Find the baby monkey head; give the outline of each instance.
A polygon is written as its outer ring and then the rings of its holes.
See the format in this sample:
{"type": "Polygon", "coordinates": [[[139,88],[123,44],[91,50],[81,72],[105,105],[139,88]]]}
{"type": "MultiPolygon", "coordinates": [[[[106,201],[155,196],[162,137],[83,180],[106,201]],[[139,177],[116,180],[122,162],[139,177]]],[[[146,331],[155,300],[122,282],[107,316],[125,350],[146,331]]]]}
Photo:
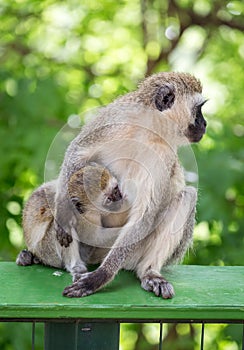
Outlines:
{"type": "Polygon", "coordinates": [[[187,73],[165,72],[160,72],[162,73],[155,74],[147,78],[139,85],[138,90],[133,94],[136,101],[159,111],[163,113],[162,118],[166,116],[175,122],[178,127],[178,137],[187,138],[189,142],[199,142],[206,130],[207,123],[202,114],[201,108],[206,101],[202,95],[202,87],[200,81],[193,76],[187,73]]]}
{"type": "Polygon", "coordinates": [[[106,193],[104,193],[103,207],[109,211],[118,211],[121,207],[123,199],[123,197],[119,188],[118,184],[115,183],[111,186],[109,186],[106,193]]]}
{"type": "Polygon", "coordinates": [[[115,211],[119,210],[122,204],[123,197],[119,188],[118,182],[106,168],[95,163],[90,163],[77,171],[71,176],[68,185],[68,190],[71,202],[79,213],[83,214],[90,210],[107,211],[115,211]]]}

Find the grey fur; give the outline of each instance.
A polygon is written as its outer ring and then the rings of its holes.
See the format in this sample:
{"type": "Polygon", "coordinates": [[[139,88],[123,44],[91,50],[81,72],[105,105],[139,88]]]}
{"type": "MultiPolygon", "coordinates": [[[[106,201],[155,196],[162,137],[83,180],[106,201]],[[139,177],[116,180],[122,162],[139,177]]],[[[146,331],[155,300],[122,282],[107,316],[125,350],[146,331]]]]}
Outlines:
{"type": "MultiPolygon", "coordinates": [[[[123,192],[128,198],[130,206],[127,210],[127,220],[121,228],[115,230],[112,219],[107,228],[103,228],[100,243],[94,246],[94,257],[102,263],[97,270],[83,275],[80,279],[64,290],[64,295],[71,297],[85,296],[94,293],[114,278],[115,274],[122,268],[136,271],[144,289],[152,291],[158,296],[170,299],[174,294],[173,287],[160,274],[161,267],[167,264],[181,259],[191,243],[197,194],[194,188],[186,187],[182,170],[177,155],[177,148],[194,140],[200,140],[205,131],[206,122],[196,125],[196,110],[203,102],[200,82],[190,75],[181,73],[160,73],[146,79],[136,91],[120,98],[101,110],[97,118],[83,127],[79,135],[71,143],[67,150],[58,181],[57,191],[55,199],[55,227],[61,244],[68,242],[67,237],[72,236],[72,213],[69,209],[69,202],[67,190],[69,180],[73,173],[88,162],[94,161],[106,167],[118,178],[123,192]],[[108,253],[104,259],[104,248],[108,248],[108,253]],[[159,92],[168,94],[160,99],[159,92]],[[130,188],[129,182],[135,185],[130,188]]],[[[84,255],[86,250],[84,230],[76,232],[76,239],[81,241],[84,255]]]]}

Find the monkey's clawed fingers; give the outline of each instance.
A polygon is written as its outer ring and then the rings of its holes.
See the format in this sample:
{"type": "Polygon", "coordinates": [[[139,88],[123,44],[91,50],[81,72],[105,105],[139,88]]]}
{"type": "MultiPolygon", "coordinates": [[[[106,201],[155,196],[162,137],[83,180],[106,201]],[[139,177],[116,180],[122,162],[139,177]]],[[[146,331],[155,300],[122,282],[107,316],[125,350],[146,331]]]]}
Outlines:
{"type": "Polygon", "coordinates": [[[97,269],[96,271],[90,272],[88,273],[84,273],[79,280],[75,282],[71,285],[66,287],[63,292],[63,295],[69,297],[82,297],[87,296],[92,294],[103,286],[106,282],[104,278],[105,277],[103,273],[100,274],[97,269]]]}
{"type": "Polygon", "coordinates": [[[61,246],[68,247],[73,240],[72,236],[67,233],[56,221],[55,223],[55,227],[57,240],[58,240],[61,246]]]}
{"type": "Polygon", "coordinates": [[[158,276],[153,276],[147,275],[141,280],[141,284],[142,288],[148,291],[155,292],[153,293],[157,296],[162,296],[162,298],[167,299],[171,299],[174,295],[174,289],[172,285],[162,277],[158,276]]]}
{"type": "Polygon", "coordinates": [[[63,292],[63,296],[70,297],[70,298],[75,297],[83,297],[92,294],[92,292],[91,292],[84,287],[86,286],[82,286],[81,282],[79,280],[71,285],[66,287],[63,292]]]}

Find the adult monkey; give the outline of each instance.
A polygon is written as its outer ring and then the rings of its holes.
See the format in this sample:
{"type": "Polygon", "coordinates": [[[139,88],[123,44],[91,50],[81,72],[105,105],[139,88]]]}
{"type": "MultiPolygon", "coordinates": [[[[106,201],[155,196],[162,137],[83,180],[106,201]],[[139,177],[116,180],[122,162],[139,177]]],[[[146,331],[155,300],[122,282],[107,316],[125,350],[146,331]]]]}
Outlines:
{"type": "MultiPolygon", "coordinates": [[[[61,170],[55,203],[55,215],[57,236],[61,245],[67,246],[72,243],[72,235],[76,234],[82,242],[82,234],[73,230],[72,211],[67,189],[70,176],[87,162],[92,161],[99,163],[108,168],[118,179],[123,193],[128,196],[131,205],[126,222],[114,236],[113,245],[97,270],[83,274],[78,281],[65,288],[63,295],[70,297],[77,297],[90,295],[112,280],[117,272],[122,268],[135,270],[143,288],[165,298],[172,298],[174,294],[173,286],[159,273],[162,266],[182,258],[192,239],[197,193],[194,188],[186,186],[182,169],[177,156],[177,148],[188,143],[200,141],[206,129],[206,122],[201,113],[201,107],[205,103],[200,82],[190,74],[182,73],[160,73],[149,77],[140,84],[138,90],[121,97],[100,111],[100,115],[84,127],[68,148],[61,170]],[[135,191],[131,191],[131,183],[134,187],[135,191]]],[[[110,234],[104,234],[104,246],[108,245],[106,238],[110,234]]]]}

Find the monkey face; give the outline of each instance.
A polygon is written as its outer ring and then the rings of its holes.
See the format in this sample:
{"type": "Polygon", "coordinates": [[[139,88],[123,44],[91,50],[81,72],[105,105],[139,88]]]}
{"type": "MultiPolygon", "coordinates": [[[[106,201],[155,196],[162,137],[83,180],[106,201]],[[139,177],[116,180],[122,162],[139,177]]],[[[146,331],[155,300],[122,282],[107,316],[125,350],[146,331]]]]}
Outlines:
{"type": "Polygon", "coordinates": [[[206,130],[207,123],[202,114],[201,108],[206,101],[204,101],[204,102],[194,108],[193,115],[195,114],[195,116],[194,123],[193,123],[189,125],[185,135],[189,140],[191,142],[199,142],[203,136],[206,130]]]}
{"type": "Polygon", "coordinates": [[[117,211],[121,208],[123,197],[117,184],[116,186],[112,188],[112,190],[108,193],[105,194],[103,205],[104,208],[110,211],[117,211]]]}
{"type": "MultiPolygon", "coordinates": [[[[187,73],[162,72],[147,78],[144,82],[140,84],[138,92],[140,101],[145,105],[148,105],[161,112],[172,110],[172,113],[167,114],[178,126],[180,131],[179,131],[178,135],[186,137],[191,142],[199,142],[206,130],[206,126],[207,124],[202,114],[201,109],[202,106],[206,101],[201,102],[202,87],[199,80],[187,73]]],[[[178,143],[184,142],[181,138],[178,143]]]]}

